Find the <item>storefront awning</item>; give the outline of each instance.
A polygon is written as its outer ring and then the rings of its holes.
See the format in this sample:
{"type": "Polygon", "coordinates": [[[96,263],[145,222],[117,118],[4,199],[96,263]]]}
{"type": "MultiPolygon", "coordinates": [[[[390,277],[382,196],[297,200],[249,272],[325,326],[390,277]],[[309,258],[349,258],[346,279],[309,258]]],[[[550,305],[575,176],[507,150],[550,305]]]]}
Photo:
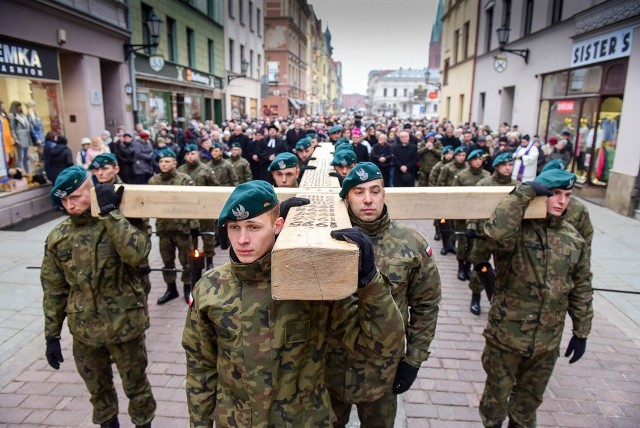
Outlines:
{"type": "Polygon", "coordinates": [[[294,108],[294,109],[299,110],[301,108],[300,104],[299,104],[297,99],[293,98],[289,98],[289,101],[294,108]]]}

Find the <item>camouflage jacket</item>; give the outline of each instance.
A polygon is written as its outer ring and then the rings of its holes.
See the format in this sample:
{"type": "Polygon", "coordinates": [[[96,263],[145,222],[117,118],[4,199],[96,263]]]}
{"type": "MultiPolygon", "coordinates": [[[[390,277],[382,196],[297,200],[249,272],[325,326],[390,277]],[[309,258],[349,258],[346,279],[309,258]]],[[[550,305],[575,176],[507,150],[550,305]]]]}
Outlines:
{"type": "Polygon", "coordinates": [[[494,254],[497,270],[496,287],[488,317],[488,323],[484,333],[485,338],[498,346],[525,356],[530,356],[541,351],[551,351],[559,347],[567,311],[573,321],[573,332],[577,337],[586,338],[590,332],[593,315],[590,258],[587,244],[574,227],[565,221],[565,217],[549,216],[545,219],[523,220],[524,212],[536,193],[528,186],[522,185],[502,200],[485,226],[484,233],[494,245],[494,254]]]}
{"type": "Polygon", "coordinates": [[[464,170],[467,166],[466,162],[459,163],[453,160],[447,164],[448,165],[443,166],[439,174],[437,181],[437,186],[452,186],[455,178],[458,174],[464,170]]]}
{"type": "Polygon", "coordinates": [[[434,165],[438,163],[441,158],[442,145],[439,141],[435,141],[432,149],[427,149],[425,142],[420,142],[418,145],[418,153],[420,161],[420,171],[428,173],[433,169],[434,165]]]}
{"type": "Polygon", "coordinates": [[[591,245],[594,231],[587,208],[585,205],[574,197],[571,197],[566,212],[566,221],[576,228],[577,230],[587,243],[589,250],[589,255],[591,251],[591,245]]]}
{"type": "Polygon", "coordinates": [[[249,162],[241,156],[236,157],[232,156],[228,159],[233,166],[240,184],[250,181],[252,181],[253,177],[249,162]]]}
{"type": "Polygon", "coordinates": [[[237,186],[239,183],[239,181],[233,166],[229,161],[225,159],[220,158],[218,159],[212,159],[210,165],[214,172],[219,182],[219,186],[237,186]]]}
{"type": "Polygon", "coordinates": [[[219,182],[210,166],[199,161],[195,164],[191,164],[187,162],[177,168],[178,171],[186,174],[190,176],[196,186],[218,186],[219,182]]]}
{"type": "MultiPolygon", "coordinates": [[[[501,175],[494,171],[490,176],[483,178],[475,184],[478,186],[516,186],[521,184],[511,177],[511,175],[507,176],[501,175]]],[[[466,220],[466,228],[473,230],[478,234],[482,235],[486,221],[486,220],[475,219],[471,220],[466,220]]],[[[477,240],[475,244],[479,244],[477,240]]]]}
{"type": "MultiPolygon", "coordinates": [[[[200,226],[197,220],[178,219],[159,219],[156,220],[156,230],[158,235],[178,233],[182,233],[185,234],[189,232],[189,229],[196,229],[200,226]]],[[[149,179],[148,184],[151,185],[193,185],[194,183],[192,178],[187,174],[174,169],[166,173],[156,173],[149,179]]]]}
{"type": "Polygon", "coordinates": [[[146,294],[140,277],[135,270],[147,257],[151,248],[149,236],[132,225],[117,209],[106,215],[99,218],[91,217],[90,212],[67,218],[55,227],[47,237],[41,273],[41,281],[43,288],[43,303],[45,323],[45,336],[60,337],[63,323],[66,316],[69,329],[75,339],[90,346],[99,346],[124,342],[137,337],[149,327],[149,321],[146,294]]]}
{"type": "Polygon", "coordinates": [[[443,159],[434,165],[429,176],[429,184],[428,182],[429,187],[437,186],[438,179],[441,171],[444,166],[445,166],[452,161],[451,160],[447,160],[443,158],[443,159]]]}
{"type": "Polygon", "coordinates": [[[401,351],[403,342],[402,317],[392,298],[387,278],[378,272],[371,283],[358,291],[358,298],[348,298],[337,302],[319,301],[278,301],[271,298],[271,252],[252,264],[243,264],[232,261],[207,272],[193,289],[194,303],[188,313],[182,339],[187,361],[186,389],[190,416],[192,426],[205,426],[213,419],[219,427],[330,427],[334,418],[324,380],[324,363],[327,335],[338,336],[346,349],[363,353],[370,358],[390,358],[401,351]]]}
{"type": "Polygon", "coordinates": [[[451,185],[454,186],[473,186],[477,184],[482,179],[490,177],[489,172],[485,170],[481,167],[479,168],[475,168],[468,165],[467,167],[457,172],[451,185]]]}
{"type": "Polygon", "coordinates": [[[371,223],[364,223],[349,212],[352,225],[360,227],[372,239],[377,267],[388,277],[392,285],[392,295],[403,316],[406,336],[406,352],[402,355],[384,360],[371,360],[362,355],[347,352],[335,338],[329,338],[325,378],[330,394],[347,403],[368,402],[377,400],[390,391],[396,374],[398,364],[402,358],[409,364],[418,368],[429,356],[429,347],[434,337],[441,293],[440,279],[435,260],[431,255],[431,248],[424,238],[413,230],[390,219],[386,212],[379,220],[371,223]]]}

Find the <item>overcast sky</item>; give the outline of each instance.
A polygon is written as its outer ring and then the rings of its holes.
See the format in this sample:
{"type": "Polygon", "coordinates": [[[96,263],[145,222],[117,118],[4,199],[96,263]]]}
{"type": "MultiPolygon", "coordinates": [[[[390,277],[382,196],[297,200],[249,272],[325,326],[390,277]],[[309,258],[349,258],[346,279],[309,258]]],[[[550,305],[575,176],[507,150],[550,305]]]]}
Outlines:
{"type": "Polygon", "coordinates": [[[437,9],[438,0],[307,0],[313,7],[318,18],[322,20],[323,31],[329,26],[332,37],[333,59],[343,63],[343,94],[357,93],[366,94],[368,72],[373,69],[424,68],[428,63],[428,54],[431,31],[437,9]]]}

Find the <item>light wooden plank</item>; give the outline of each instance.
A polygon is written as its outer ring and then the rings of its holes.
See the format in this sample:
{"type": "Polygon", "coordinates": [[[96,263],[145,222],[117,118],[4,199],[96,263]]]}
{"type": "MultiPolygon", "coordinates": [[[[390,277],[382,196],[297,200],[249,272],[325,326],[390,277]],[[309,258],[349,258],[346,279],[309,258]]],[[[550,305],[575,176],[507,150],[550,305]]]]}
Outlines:
{"type": "Polygon", "coordinates": [[[331,230],[351,227],[346,207],[337,194],[321,194],[300,192],[297,196],[310,198],[311,203],[301,208],[292,208],[287,217],[284,227],[277,240],[272,252],[272,297],[277,300],[339,300],[356,292],[359,251],[357,245],[332,239],[330,235],[331,230]]]}

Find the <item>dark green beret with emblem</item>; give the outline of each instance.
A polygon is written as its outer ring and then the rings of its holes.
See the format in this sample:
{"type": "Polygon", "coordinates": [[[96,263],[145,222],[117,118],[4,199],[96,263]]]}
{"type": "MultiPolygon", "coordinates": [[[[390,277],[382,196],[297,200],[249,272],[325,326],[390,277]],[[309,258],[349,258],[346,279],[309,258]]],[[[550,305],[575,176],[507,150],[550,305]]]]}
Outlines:
{"type": "Polygon", "coordinates": [[[234,190],[220,212],[218,220],[220,225],[225,225],[227,221],[238,221],[245,220],[259,216],[274,207],[277,202],[277,196],[272,186],[265,181],[259,180],[254,180],[238,185],[234,190]]]}
{"type": "Polygon", "coordinates": [[[456,155],[460,153],[465,152],[465,150],[464,146],[460,146],[458,147],[453,151],[454,155],[456,155]]]}
{"type": "Polygon", "coordinates": [[[116,155],[112,153],[101,153],[95,157],[89,165],[88,170],[98,169],[106,165],[117,165],[117,160],[116,155]]]}
{"type": "Polygon", "coordinates": [[[504,152],[506,153],[502,153],[495,158],[492,164],[494,168],[499,165],[503,163],[509,162],[514,160],[513,158],[513,154],[509,152],[504,152]]]}
{"type": "Polygon", "coordinates": [[[60,200],[66,197],[80,187],[88,177],[88,174],[82,166],[74,165],[63,170],[58,176],[50,192],[50,197],[55,205],[60,205],[60,200]]]}
{"type": "Polygon", "coordinates": [[[312,143],[311,139],[307,137],[304,137],[297,142],[295,146],[295,150],[297,151],[301,151],[307,149],[311,147],[312,143]]]}
{"type": "Polygon", "coordinates": [[[355,153],[351,150],[342,150],[336,152],[330,165],[333,166],[346,166],[354,164],[357,162],[357,157],[355,153]]]}
{"type": "Polygon", "coordinates": [[[298,166],[298,160],[297,156],[293,154],[288,152],[284,152],[277,155],[268,167],[268,171],[277,171],[298,166]]]}
{"type": "Polygon", "coordinates": [[[343,129],[344,128],[340,125],[335,125],[329,129],[328,133],[331,134],[337,133],[342,131],[343,129]]]}
{"type": "Polygon", "coordinates": [[[311,140],[316,139],[317,139],[317,134],[314,132],[307,132],[306,137],[310,138],[311,140]]]}
{"type": "Polygon", "coordinates": [[[475,158],[482,157],[484,153],[482,150],[478,149],[472,151],[467,155],[466,159],[467,161],[471,160],[475,158]]]}
{"type": "Polygon", "coordinates": [[[185,146],[184,150],[185,152],[186,153],[194,151],[198,151],[198,146],[192,143],[191,143],[186,145],[185,146]]]}
{"type": "Polygon", "coordinates": [[[240,143],[236,141],[236,142],[231,143],[231,148],[241,148],[241,144],[240,143]]]}
{"type": "Polygon", "coordinates": [[[557,189],[562,189],[567,190],[571,189],[575,185],[576,179],[576,175],[567,171],[558,169],[551,169],[553,170],[544,171],[533,180],[545,186],[550,190],[557,189]]]}
{"type": "Polygon", "coordinates": [[[334,144],[335,148],[337,148],[342,145],[346,145],[344,144],[351,146],[351,144],[350,140],[344,137],[340,137],[334,144]]]}
{"type": "Polygon", "coordinates": [[[558,170],[563,170],[565,169],[565,165],[562,159],[554,159],[545,164],[545,165],[541,171],[541,173],[546,171],[560,169],[558,170]]]}
{"type": "Polygon", "coordinates": [[[448,145],[444,147],[442,151],[442,155],[447,154],[445,153],[451,152],[453,151],[453,147],[450,145],[448,145]]]}
{"type": "Polygon", "coordinates": [[[221,144],[217,142],[216,142],[212,144],[211,149],[215,149],[217,148],[222,150],[223,148],[221,144]]]}
{"type": "Polygon", "coordinates": [[[163,149],[159,151],[156,157],[156,161],[157,159],[158,161],[163,158],[170,157],[177,159],[176,153],[167,148],[163,148],[163,149]]]}
{"type": "Polygon", "coordinates": [[[340,151],[347,150],[354,151],[353,146],[350,144],[341,144],[341,145],[336,147],[334,153],[336,153],[340,151]]]}
{"type": "Polygon", "coordinates": [[[342,184],[342,188],[339,195],[343,200],[347,194],[352,188],[364,183],[374,180],[383,178],[380,169],[374,164],[370,162],[360,162],[346,176],[342,184]]]}

